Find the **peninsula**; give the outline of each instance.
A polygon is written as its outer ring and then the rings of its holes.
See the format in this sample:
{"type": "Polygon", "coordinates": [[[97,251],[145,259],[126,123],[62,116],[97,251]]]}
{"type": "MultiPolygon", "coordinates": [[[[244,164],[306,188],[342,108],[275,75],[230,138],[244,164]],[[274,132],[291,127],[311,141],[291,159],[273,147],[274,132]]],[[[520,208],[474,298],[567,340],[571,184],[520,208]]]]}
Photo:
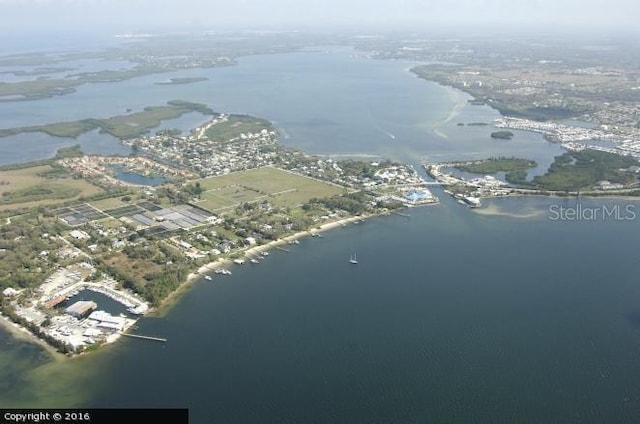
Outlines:
{"type": "MultiPolygon", "coordinates": [[[[158,310],[184,285],[203,273],[209,279],[223,278],[231,264],[257,263],[265,257],[269,248],[370,216],[412,206],[439,202],[413,167],[389,161],[336,160],[312,156],[282,147],[277,141],[278,134],[268,121],[250,116],[216,113],[201,105],[172,102],[166,108],[205,110],[213,118],[184,137],[168,131],[122,138],[122,144],[132,147],[130,156],[85,156],[78,147],[61,150],[52,160],[0,167],[0,183],[3,191],[0,206],[0,309],[3,316],[67,355],[86,352],[129,333],[138,316],[158,310]],[[82,300],[87,291],[99,292],[122,304],[127,313],[108,313],[97,302],[82,300]],[[122,172],[163,179],[160,185],[135,185],[118,178],[122,172]],[[206,273],[217,269],[216,275],[206,273]]],[[[103,122],[123,123],[123,118],[115,117],[103,122]]],[[[108,127],[116,134],[123,135],[116,124],[108,127]]]]}
{"type": "Polygon", "coordinates": [[[508,157],[489,158],[484,160],[423,164],[425,171],[445,188],[445,192],[459,199],[496,197],[512,195],[599,196],[613,195],[640,196],[640,164],[636,158],[590,149],[578,151],[569,151],[556,157],[546,173],[529,178],[527,170],[537,166],[536,162],[527,159],[508,157]],[[466,178],[455,171],[463,171],[482,175],[475,178],[466,178]],[[504,173],[504,177],[498,178],[500,173],[504,173]]]}

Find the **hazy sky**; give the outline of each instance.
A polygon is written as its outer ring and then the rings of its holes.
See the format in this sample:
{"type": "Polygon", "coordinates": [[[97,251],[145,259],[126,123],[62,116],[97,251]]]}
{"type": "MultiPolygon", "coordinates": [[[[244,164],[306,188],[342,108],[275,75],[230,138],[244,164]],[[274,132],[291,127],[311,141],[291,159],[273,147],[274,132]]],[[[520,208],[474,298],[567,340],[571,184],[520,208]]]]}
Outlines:
{"type": "Polygon", "coordinates": [[[636,0],[385,0],[148,0],[0,0],[0,28],[17,30],[90,28],[118,31],[140,31],[158,29],[169,26],[176,28],[188,26],[209,29],[246,29],[253,28],[320,29],[324,27],[357,27],[397,29],[427,27],[431,25],[454,26],[459,24],[476,23],[544,24],[560,27],[590,25],[609,27],[636,27],[640,21],[640,1],[636,0]]]}

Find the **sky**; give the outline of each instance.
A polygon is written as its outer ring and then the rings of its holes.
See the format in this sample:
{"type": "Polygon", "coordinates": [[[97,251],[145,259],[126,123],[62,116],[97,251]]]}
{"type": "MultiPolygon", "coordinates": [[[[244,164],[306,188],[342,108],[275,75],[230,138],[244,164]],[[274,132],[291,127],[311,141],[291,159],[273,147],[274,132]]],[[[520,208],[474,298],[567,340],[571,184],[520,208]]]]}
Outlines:
{"type": "Polygon", "coordinates": [[[477,24],[521,26],[582,27],[592,26],[617,28],[637,26],[640,19],[640,1],[636,0],[376,0],[114,0],[0,0],[0,28],[5,30],[34,31],[62,30],[69,31],[73,29],[122,32],[139,32],[169,28],[188,28],[213,30],[276,29],[314,30],[340,28],[394,29],[398,30],[437,26],[441,27],[477,24]]]}

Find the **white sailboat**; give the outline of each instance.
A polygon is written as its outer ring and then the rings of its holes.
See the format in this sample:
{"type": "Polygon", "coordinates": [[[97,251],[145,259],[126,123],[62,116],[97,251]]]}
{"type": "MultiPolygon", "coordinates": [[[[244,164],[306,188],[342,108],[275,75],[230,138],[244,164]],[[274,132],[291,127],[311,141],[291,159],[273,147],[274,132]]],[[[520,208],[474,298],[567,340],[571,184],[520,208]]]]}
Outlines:
{"type": "Polygon", "coordinates": [[[355,251],[351,256],[349,260],[350,263],[353,264],[357,264],[358,262],[355,251]]]}

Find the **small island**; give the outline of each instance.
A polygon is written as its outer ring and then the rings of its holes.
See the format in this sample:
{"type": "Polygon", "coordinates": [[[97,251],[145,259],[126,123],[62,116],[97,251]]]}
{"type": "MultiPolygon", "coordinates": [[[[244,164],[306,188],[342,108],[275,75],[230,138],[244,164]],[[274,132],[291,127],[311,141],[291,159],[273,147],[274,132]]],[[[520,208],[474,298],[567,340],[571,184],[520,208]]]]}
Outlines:
{"type": "Polygon", "coordinates": [[[509,140],[513,138],[514,134],[510,131],[496,131],[491,133],[491,137],[493,138],[500,139],[505,139],[509,140]]]}
{"type": "Polygon", "coordinates": [[[216,113],[208,107],[201,104],[178,100],[172,100],[163,106],[150,106],[139,112],[116,116],[105,119],[97,119],[91,118],[74,121],[53,123],[42,125],[0,129],[0,138],[30,132],[41,132],[58,137],[75,138],[87,132],[98,129],[102,132],[110,134],[118,138],[125,139],[139,136],[156,127],[164,120],[173,119],[192,112],[199,112],[205,115],[212,115],[216,113]]]}
{"type": "Polygon", "coordinates": [[[154,83],[157,85],[174,85],[189,84],[208,80],[208,78],[204,77],[186,77],[182,78],[171,78],[169,81],[159,82],[154,83]]]}
{"type": "Polygon", "coordinates": [[[514,185],[526,183],[528,169],[536,167],[537,163],[531,160],[512,157],[500,157],[498,158],[490,158],[485,160],[468,162],[458,164],[454,167],[465,172],[487,175],[493,175],[501,172],[505,172],[505,180],[514,185]]]}

